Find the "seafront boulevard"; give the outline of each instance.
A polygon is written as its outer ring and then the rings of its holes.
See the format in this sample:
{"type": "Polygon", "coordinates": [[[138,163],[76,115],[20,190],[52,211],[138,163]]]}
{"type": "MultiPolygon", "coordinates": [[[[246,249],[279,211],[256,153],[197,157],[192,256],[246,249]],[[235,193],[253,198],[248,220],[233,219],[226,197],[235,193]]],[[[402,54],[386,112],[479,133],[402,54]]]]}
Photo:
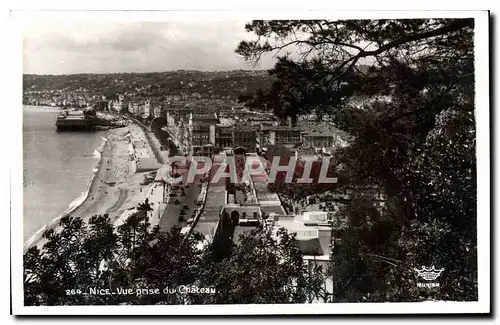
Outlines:
{"type": "MultiPolygon", "coordinates": [[[[161,232],[169,232],[174,226],[192,228],[187,221],[194,218],[199,208],[196,201],[201,189],[195,184],[186,185],[187,174],[183,176],[182,186],[167,186],[164,188],[161,183],[156,182],[150,186],[144,199],[147,198],[153,210],[150,215],[151,230],[156,225],[161,232]]],[[[169,150],[164,148],[157,137],[150,128],[135,118],[129,118],[141,129],[145,138],[148,142],[150,148],[158,163],[162,165],[167,161],[170,155],[169,150]]],[[[122,215],[115,225],[117,225],[124,221],[134,210],[122,215]]],[[[160,173],[164,170],[159,170],[160,173]]]]}

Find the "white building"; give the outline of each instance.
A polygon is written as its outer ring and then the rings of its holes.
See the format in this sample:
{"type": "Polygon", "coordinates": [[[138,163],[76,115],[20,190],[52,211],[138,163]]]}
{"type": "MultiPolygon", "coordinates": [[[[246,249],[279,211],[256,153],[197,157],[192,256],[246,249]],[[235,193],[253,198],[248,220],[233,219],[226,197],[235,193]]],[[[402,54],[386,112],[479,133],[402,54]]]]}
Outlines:
{"type": "Polygon", "coordinates": [[[167,116],[167,112],[166,109],[159,104],[157,105],[155,105],[152,109],[153,113],[155,118],[161,117],[165,117],[167,116]]]}
{"type": "Polygon", "coordinates": [[[144,104],[144,109],[143,116],[146,118],[150,117],[152,115],[151,112],[151,102],[150,100],[146,100],[144,104]]]}
{"type": "Polygon", "coordinates": [[[308,296],[309,303],[313,303],[324,302],[325,299],[330,299],[334,292],[334,286],[333,279],[329,277],[328,270],[331,264],[332,236],[332,226],[327,222],[322,221],[328,218],[328,213],[321,211],[312,211],[296,216],[280,216],[276,215],[266,221],[266,226],[277,239],[277,230],[284,227],[289,234],[295,234],[295,238],[300,249],[303,254],[303,261],[309,272],[312,272],[320,266],[325,278],[323,285],[324,292],[323,297],[308,296]]]}
{"type": "Polygon", "coordinates": [[[109,102],[108,107],[110,110],[112,109],[119,113],[122,112],[122,111],[124,107],[124,96],[123,94],[119,94],[118,96],[118,100],[114,100],[109,102]]]}

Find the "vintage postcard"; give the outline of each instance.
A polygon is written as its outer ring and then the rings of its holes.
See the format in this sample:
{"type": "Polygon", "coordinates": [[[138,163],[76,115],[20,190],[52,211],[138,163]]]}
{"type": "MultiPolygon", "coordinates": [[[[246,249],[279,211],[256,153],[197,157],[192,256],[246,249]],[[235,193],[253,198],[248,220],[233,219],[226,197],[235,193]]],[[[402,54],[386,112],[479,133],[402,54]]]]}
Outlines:
{"type": "Polygon", "coordinates": [[[296,14],[225,12],[34,12],[13,11],[11,18],[22,51],[17,55],[22,64],[22,94],[13,104],[22,114],[22,128],[16,129],[22,142],[18,162],[12,172],[12,312],[17,315],[36,314],[190,315],[201,314],[339,314],[490,313],[490,197],[488,11],[305,12],[296,14]]]}

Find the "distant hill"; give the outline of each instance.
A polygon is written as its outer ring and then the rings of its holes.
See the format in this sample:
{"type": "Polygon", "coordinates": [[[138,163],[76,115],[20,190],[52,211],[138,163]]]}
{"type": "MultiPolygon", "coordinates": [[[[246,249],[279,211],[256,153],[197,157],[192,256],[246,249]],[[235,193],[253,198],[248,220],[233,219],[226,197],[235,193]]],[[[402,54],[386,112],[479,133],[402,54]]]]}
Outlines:
{"type": "MultiPolygon", "coordinates": [[[[266,70],[250,70],[216,71],[210,72],[187,70],[179,70],[175,71],[146,73],[79,74],[61,75],[43,75],[23,74],[23,86],[24,94],[50,93],[81,95],[97,98],[103,95],[110,99],[116,99],[118,94],[126,94],[126,96],[135,98],[154,97],[161,99],[166,96],[173,95],[193,95],[203,98],[226,98],[233,99],[244,98],[260,89],[264,90],[270,88],[275,76],[270,76],[266,70]]],[[[371,66],[359,64],[358,69],[361,73],[367,73],[371,66]]]]}
{"type": "Polygon", "coordinates": [[[154,96],[159,97],[167,95],[188,94],[199,94],[204,97],[208,95],[225,96],[236,98],[240,95],[254,92],[260,88],[265,89],[271,85],[272,79],[265,70],[256,71],[248,70],[222,71],[208,72],[179,70],[170,72],[146,73],[85,74],[57,75],[37,75],[27,74],[23,75],[23,90],[33,92],[44,92],[48,91],[61,92],[83,92],[87,94],[96,94],[105,95],[109,98],[113,98],[119,93],[129,93],[135,96],[154,96]]]}

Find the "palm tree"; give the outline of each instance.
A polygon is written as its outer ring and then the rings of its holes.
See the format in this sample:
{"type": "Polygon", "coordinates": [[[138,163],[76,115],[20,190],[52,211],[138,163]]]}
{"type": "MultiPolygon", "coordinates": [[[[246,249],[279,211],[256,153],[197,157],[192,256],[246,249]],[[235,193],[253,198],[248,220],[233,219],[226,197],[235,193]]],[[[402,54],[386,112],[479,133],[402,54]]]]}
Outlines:
{"type": "Polygon", "coordinates": [[[124,225],[124,229],[125,227],[132,230],[132,250],[134,250],[136,246],[136,232],[137,232],[140,221],[140,214],[137,212],[135,212],[127,219],[124,225]]]}
{"type": "Polygon", "coordinates": [[[136,248],[137,237],[136,235],[142,220],[144,217],[143,213],[135,212],[129,216],[124,223],[120,226],[118,231],[121,233],[122,244],[127,247],[127,252],[128,258],[130,258],[134,266],[136,262],[136,253],[137,255],[136,248]]]}
{"type": "Polygon", "coordinates": [[[147,235],[149,225],[148,220],[149,222],[149,212],[152,211],[153,211],[153,209],[150,204],[148,198],[146,198],[144,202],[139,204],[137,208],[138,213],[141,214],[144,218],[144,234],[146,239],[147,235]]]}

